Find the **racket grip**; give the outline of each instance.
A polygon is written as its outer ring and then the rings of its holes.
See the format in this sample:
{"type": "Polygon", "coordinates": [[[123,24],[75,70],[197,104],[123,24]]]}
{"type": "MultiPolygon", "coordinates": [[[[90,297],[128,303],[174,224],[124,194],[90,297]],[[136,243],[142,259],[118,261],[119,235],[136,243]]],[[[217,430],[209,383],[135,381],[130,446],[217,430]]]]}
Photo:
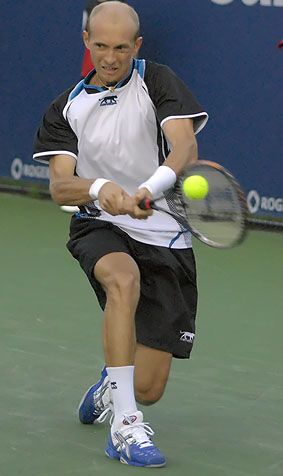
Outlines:
{"type": "Polygon", "coordinates": [[[141,208],[143,210],[147,210],[151,209],[153,204],[154,204],[154,201],[149,199],[150,198],[146,198],[142,200],[141,200],[139,204],[139,208],[141,208]]]}

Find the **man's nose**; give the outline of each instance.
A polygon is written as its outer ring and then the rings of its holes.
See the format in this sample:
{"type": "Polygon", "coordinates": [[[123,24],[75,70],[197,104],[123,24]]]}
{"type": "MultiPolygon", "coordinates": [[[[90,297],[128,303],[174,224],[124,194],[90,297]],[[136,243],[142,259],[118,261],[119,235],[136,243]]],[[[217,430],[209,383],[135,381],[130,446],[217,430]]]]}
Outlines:
{"type": "Polygon", "coordinates": [[[109,65],[113,65],[116,61],[116,55],[114,50],[109,49],[106,53],[104,57],[105,62],[109,65]]]}

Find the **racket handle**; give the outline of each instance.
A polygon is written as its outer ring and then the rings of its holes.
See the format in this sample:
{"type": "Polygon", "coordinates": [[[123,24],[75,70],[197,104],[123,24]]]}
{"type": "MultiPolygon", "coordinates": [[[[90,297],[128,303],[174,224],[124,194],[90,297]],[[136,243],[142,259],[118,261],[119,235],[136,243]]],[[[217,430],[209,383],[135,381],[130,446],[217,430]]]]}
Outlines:
{"type": "Polygon", "coordinates": [[[154,201],[149,199],[150,198],[146,198],[142,200],[141,200],[139,204],[139,208],[141,208],[143,210],[147,210],[151,209],[153,204],[154,204],[154,201]]]}

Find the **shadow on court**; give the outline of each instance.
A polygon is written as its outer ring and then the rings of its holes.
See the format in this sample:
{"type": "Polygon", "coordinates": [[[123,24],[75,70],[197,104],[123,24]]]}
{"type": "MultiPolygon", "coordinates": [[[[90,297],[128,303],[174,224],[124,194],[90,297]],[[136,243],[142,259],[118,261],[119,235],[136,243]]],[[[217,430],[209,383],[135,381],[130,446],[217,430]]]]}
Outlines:
{"type": "MultiPolygon", "coordinates": [[[[83,391],[95,380],[103,362],[100,340],[101,315],[93,293],[80,269],[65,249],[70,215],[63,214],[52,202],[1,194],[2,227],[1,234],[1,310],[0,355],[1,377],[0,422],[0,466],[2,476],[83,476],[138,473],[147,470],[128,467],[109,460],[103,455],[109,425],[87,427],[79,424],[75,412],[83,391]]],[[[153,470],[155,475],[230,476],[282,476],[283,472],[283,335],[282,304],[283,234],[253,231],[239,248],[220,251],[195,243],[198,265],[200,294],[197,339],[191,361],[175,361],[165,397],[158,405],[145,409],[145,417],[157,432],[156,441],[168,459],[168,467],[153,470]]]]}

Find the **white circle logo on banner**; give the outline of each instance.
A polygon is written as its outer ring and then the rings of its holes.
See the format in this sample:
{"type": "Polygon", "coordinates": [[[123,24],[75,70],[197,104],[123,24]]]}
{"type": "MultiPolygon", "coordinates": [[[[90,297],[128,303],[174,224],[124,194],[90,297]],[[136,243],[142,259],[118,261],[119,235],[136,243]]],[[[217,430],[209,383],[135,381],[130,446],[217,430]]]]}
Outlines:
{"type": "Polygon", "coordinates": [[[248,193],[247,198],[247,203],[250,213],[255,213],[259,210],[260,204],[260,197],[257,191],[256,190],[252,190],[248,193]]]}
{"type": "Polygon", "coordinates": [[[12,161],[11,166],[11,174],[14,179],[19,180],[21,179],[23,170],[23,163],[21,159],[20,158],[16,158],[12,161]]]}

